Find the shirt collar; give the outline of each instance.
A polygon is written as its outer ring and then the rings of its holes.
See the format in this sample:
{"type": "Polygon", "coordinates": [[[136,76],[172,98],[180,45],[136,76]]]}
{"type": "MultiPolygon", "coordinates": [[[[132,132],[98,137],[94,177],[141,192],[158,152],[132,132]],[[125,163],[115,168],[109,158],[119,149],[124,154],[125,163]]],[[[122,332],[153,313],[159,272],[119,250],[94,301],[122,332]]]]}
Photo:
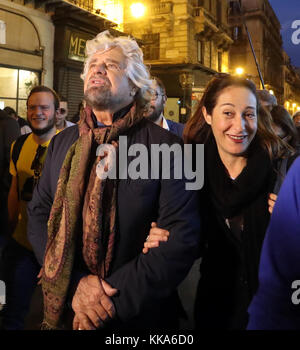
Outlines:
{"type": "Polygon", "coordinates": [[[162,126],[163,128],[169,131],[169,126],[165,117],[163,115],[162,117],[163,122],[162,126]]]}

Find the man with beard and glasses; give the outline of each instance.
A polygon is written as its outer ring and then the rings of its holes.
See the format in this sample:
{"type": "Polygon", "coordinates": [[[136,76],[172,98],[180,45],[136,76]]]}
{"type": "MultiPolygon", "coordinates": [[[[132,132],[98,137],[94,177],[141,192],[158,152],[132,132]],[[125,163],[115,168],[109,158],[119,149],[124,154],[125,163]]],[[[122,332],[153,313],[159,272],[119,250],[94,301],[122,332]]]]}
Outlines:
{"type": "Polygon", "coordinates": [[[7,292],[7,303],[4,309],[3,320],[3,329],[20,330],[24,328],[24,321],[29,308],[31,298],[38,281],[37,277],[40,271],[40,267],[33,253],[32,248],[27,238],[27,206],[32,197],[34,187],[40,177],[48,146],[52,137],[57,133],[55,125],[55,118],[59,104],[59,100],[55,92],[50,88],[43,86],[37,86],[31,90],[27,100],[27,119],[32,133],[20,136],[12,145],[11,149],[10,168],[10,172],[12,179],[8,197],[8,217],[10,225],[10,237],[6,246],[3,252],[2,263],[3,275],[1,279],[5,281],[7,292]]]}
{"type": "Polygon", "coordinates": [[[153,93],[151,99],[150,105],[149,112],[144,115],[156,124],[173,133],[180,137],[182,137],[184,126],[183,124],[175,122],[171,120],[166,119],[163,114],[165,104],[167,100],[166,91],[165,87],[162,81],[158,77],[153,77],[153,93]]]}
{"type": "MultiPolygon", "coordinates": [[[[51,140],[42,176],[34,191],[33,198],[28,207],[28,236],[38,260],[43,265],[42,284],[44,299],[44,320],[41,329],[63,329],[86,330],[100,328],[120,330],[125,329],[163,330],[177,329],[179,314],[181,310],[176,288],[187,273],[198,253],[200,234],[200,223],[197,192],[185,190],[186,181],[171,174],[171,179],[162,178],[161,164],[163,160],[158,159],[159,177],[151,178],[153,167],[149,160],[147,177],[132,176],[132,167],[126,166],[139,158],[137,153],[129,152],[131,146],[142,146],[150,154],[152,145],[164,144],[170,146],[177,143],[181,150],[182,139],[153,123],[143,116],[151,97],[151,81],[149,72],[143,62],[143,53],[134,40],[125,36],[113,37],[106,31],[86,43],[86,58],[83,75],[86,106],[82,111],[78,125],[66,129],[51,140]],[[142,254],[143,243],[154,219],[170,229],[170,241],[146,254],[142,254]],[[114,152],[119,165],[116,179],[101,177],[112,164],[106,162],[114,152]],[[106,147],[107,151],[101,157],[96,150],[106,147]]],[[[170,163],[164,165],[172,170],[175,166],[173,156],[170,163]]]]}

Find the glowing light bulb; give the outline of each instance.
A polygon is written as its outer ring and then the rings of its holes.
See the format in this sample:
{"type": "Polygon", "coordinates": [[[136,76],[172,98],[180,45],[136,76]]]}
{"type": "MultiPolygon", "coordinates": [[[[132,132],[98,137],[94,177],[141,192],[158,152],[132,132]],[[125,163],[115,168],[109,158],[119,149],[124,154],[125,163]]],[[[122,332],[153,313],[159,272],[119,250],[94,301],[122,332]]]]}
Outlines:
{"type": "Polygon", "coordinates": [[[144,16],[144,15],[146,11],[146,7],[141,3],[133,3],[130,7],[132,16],[136,18],[140,18],[140,17],[144,16]]]}

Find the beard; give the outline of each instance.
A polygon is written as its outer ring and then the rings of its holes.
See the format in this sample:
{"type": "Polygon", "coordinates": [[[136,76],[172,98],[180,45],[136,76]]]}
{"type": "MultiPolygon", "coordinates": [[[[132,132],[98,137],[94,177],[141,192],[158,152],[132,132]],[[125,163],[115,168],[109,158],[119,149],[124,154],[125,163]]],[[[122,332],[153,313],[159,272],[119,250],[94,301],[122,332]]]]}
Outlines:
{"type": "Polygon", "coordinates": [[[53,127],[54,129],[55,123],[55,119],[53,116],[53,118],[48,120],[48,124],[43,128],[42,129],[33,127],[30,121],[28,119],[27,121],[29,125],[32,130],[33,134],[38,135],[36,136],[41,136],[48,133],[53,127]]]}
{"type": "Polygon", "coordinates": [[[120,103],[122,103],[122,99],[117,96],[113,96],[110,89],[110,86],[105,85],[105,86],[96,87],[92,87],[87,89],[84,94],[84,98],[87,104],[92,108],[99,111],[104,110],[117,108],[120,103]]]}
{"type": "Polygon", "coordinates": [[[155,123],[159,118],[160,116],[163,112],[163,105],[161,105],[156,108],[155,108],[151,106],[150,109],[150,114],[146,116],[148,119],[155,123]]]}

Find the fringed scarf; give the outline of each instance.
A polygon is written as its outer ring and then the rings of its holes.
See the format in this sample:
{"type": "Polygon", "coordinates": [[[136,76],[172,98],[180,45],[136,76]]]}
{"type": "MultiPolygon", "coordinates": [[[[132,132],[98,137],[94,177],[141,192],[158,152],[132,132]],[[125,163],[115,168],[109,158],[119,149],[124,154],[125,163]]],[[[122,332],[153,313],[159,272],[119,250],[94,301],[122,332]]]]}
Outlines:
{"type": "Polygon", "coordinates": [[[106,179],[100,179],[96,173],[96,168],[100,158],[93,154],[98,144],[110,143],[118,140],[119,135],[123,134],[142,119],[142,113],[137,112],[134,104],[124,117],[117,120],[111,126],[103,128],[95,128],[90,107],[85,108],[82,112],[79,124],[79,138],[70,148],[63,163],[59,176],[57,188],[48,223],[48,240],[44,260],[42,282],[44,301],[44,318],[41,329],[60,329],[62,316],[70,281],[75,255],[77,239],[82,239],[83,245],[83,257],[86,264],[91,273],[102,278],[106,277],[113,255],[113,249],[116,231],[116,227],[117,185],[116,180],[106,179]],[[83,223],[82,227],[78,223],[80,216],[83,223]]]}

